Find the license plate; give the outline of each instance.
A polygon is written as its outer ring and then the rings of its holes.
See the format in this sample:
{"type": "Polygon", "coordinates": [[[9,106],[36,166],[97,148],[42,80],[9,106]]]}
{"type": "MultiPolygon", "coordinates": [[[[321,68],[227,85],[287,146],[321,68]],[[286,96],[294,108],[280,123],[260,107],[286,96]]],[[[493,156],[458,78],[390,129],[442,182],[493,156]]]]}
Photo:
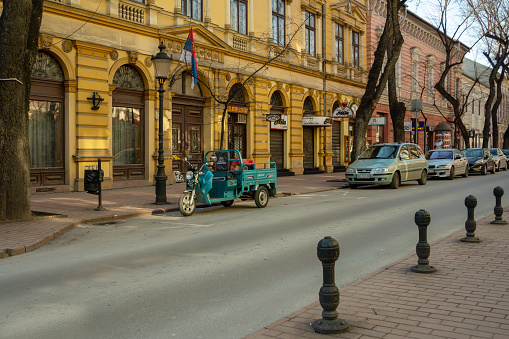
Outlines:
{"type": "Polygon", "coordinates": [[[356,178],[359,179],[368,179],[370,178],[370,174],[357,174],[356,178]]]}

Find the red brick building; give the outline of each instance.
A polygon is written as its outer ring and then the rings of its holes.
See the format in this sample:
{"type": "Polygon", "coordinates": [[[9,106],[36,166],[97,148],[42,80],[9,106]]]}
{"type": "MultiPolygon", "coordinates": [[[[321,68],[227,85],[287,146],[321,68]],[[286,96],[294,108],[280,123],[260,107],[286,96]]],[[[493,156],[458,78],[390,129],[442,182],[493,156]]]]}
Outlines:
{"type": "MultiPolygon", "coordinates": [[[[400,13],[400,25],[404,40],[404,44],[398,61],[396,65],[396,79],[400,101],[405,102],[407,109],[405,120],[405,137],[406,141],[416,141],[424,151],[438,147],[439,139],[442,147],[453,147],[454,128],[453,124],[449,124],[452,130],[444,135],[440,133],[435,133],[434,129],[440,122],[453,121],[453,111],[449,103],[435,90],[434,86],[439,79],[444,68],[445,54],[444,48],[439,38],[435,27],[415,14],[403,9],[400,13]],[[412,100],[422,99],[422,111],[412,112],[412,100]],[[417,114],[417,137],[415,140],[415,120],[417,114]]],[[[393,128],[388,104],[387,89],[374,110],[371,124],[368,128],[367,143],[382,142],[393,142],[393,128]]],[[[386,2],[378,0],[368,1],[367,50],[367,64],[372,65],[378,40],[383,31],[386,15],[386,2]]],[[[447,84],[449,91],[461,93],[461,65],[447,76],[447,84]]],[[[458,145],[462,144],[460,139],[458,145]]],[[[459,45],[464,49],[464,45],[459,45]]]]}

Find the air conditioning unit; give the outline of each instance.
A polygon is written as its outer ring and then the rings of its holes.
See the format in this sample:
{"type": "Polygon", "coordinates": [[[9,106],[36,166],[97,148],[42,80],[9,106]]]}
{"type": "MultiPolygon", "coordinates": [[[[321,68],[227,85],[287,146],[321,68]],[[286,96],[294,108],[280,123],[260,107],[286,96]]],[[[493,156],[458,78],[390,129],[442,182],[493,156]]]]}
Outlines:
{"type": "Polygon", "coordinates": [[[247,115],[245,114],[236,114],[235,119],[235,123],[244,124],[248,123],[247,122],[247,115]]]}

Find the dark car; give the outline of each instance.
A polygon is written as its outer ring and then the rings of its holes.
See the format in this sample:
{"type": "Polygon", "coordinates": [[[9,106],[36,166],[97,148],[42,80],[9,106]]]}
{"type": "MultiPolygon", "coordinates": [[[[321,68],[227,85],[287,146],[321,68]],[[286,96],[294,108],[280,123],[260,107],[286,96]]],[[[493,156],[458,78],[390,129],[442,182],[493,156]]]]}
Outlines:
{"type": "Polygon", "coordinates": [[[469,164],[469,168],[470,172],[479,172],[484,175],[489,171],[495,174],[496,168],[495,160],[492,155],[487,148],[470,148],[462,151],[467,158],[469,164]]]}

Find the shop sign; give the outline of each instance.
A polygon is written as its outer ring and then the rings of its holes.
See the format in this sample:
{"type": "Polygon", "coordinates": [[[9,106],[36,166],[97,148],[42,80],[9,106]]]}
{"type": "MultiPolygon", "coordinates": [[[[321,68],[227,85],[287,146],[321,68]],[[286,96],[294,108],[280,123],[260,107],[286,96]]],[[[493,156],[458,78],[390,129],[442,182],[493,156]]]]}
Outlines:
{"type": "Polygon", "coordinates": [[[248,107],[244,106],[229,105],[228,108],[228,112],[232,113],[236,113],[247,114],[249,113],[249,111],[248,107]]]}
{"type": "Polygon", "coordinates": [[[270,121],[270,125],[271,129],[280,130],[287,130],[288,128],[288,115],[286,114],[270,114],[279,117],[279,119],[275,121],[270,121]]]}
{"type": "Polygon", "coordinates": [[[317,116],[304,116],[302,122],[304,126],[331,126],[332,124],[332,119],[331,117],[317,116]]]}
{"type": "Polygon", "coordinates": [[[279,120],[281,117],[281,115],[279,114],[267,114],[266,116],[266,120],[271,122],[275,122],[279,120]]]}
{"type": "MultiPolygon", "coordinates": [[[[417,130],[420,131],[424,131],[425,125],[424,121],[418,121],[418,126],[417,130]]],[[[415,129],[415,120],[412,120],[412,131],[416,130],[415,129]]]]}
{"type": "Polygon", "coordinates": [[[385,125],[386,123],[386,118],[384,117],[372,117],[369,122],[368,125],[385,125]]]}
{"type": "MultiPolygon", "coordinates": [[[[350,118],[355,116],[355,113],[353,109],[349,107],[348,107],[346,103],[343,103],[342,106],[339,107],[335,110],[334,111],[332,115],[332,118],[336,119],[339,118],[350,118]]],[[[354,106],[353,104],[352,107],[354,106]]]]}

